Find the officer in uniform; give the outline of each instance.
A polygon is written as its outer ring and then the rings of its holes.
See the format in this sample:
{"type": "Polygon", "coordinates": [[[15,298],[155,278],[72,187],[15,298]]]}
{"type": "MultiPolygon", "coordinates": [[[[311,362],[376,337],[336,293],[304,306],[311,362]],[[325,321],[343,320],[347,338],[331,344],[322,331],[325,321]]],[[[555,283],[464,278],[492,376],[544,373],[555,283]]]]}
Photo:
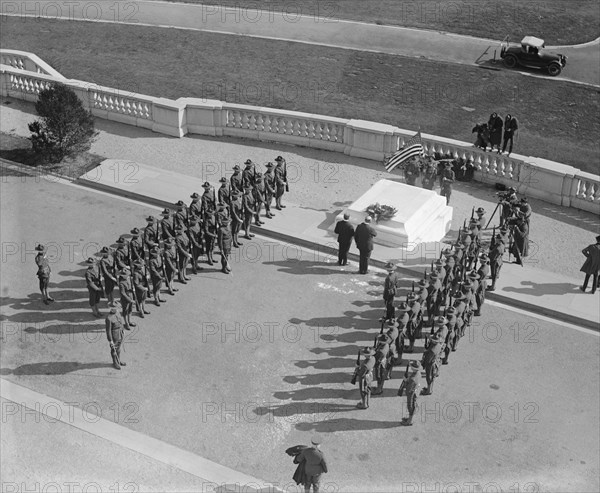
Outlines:
{"type": "Polygon", "coordinates": [[[129,319],[133,310],[133,305],[136,300],[131,280],[131,270],[127,266],[119,275],[119,282],[120,300],[122,308],[122,313],[125,324],[127,330],[131,326],[133,327],[137,325],[129,319]]]}
{"type": "Polygon", "coordinates": [[[117,247],[113,255],[114,257],[114,262],[115,270],[120,271],[129,266],[129,252],[127,247],[125,238],[122,236],[116,241],[117,247]]]}
{"type": "Polygon", "coordinates": [[[48,295],[48,289],[51,271],[51,270],[47,256],[47,251],[44,245],[38,244],[36,247],[37,254],[35,258],[35,261],[38,268],[37,275],[39,283],[39,288],[42,295],[44,304],[48,305],[50,301],[54,301],[54,299],[48,295]]]}
{"type": "Polygon", "coordinates": [[[154,217],[150,216],[146,218],[147,225],[144,230],[144,242],[145,246],[148,251],[156,244],[158,244],[160,235],[159,234],[157,223],[154,217]]]}
{"type": "Polygon", "coordinates": [[[113,262],[110,258],[110,252],[108,247],[104,246],[100,252],[102,256],[99,262],[99,268],[104,284],[104,292],[110,305],[114,300],[113,292],[118,283],[118,281],[115,275],[115,266],[113,262]]]}
{"type": "Polygon", "coordinates": [[[144,271],[145,263],[141,260],[137,260],[133,262],[133,268],[132,281],[138,308],[138,313],[141,318],[145,318],[145,314],[150,314],[150,312],[146,310],[145,304],[149,291],[149,287],[148,280],[144,271]]]}
{"type": "Polygon", "coordinates": [[[194,192],[190,197],[192,201],[188,207],[190,218],[194,217],[198,220],[202,215],[202,207],[201,198],[198,193],[194,192]]]}
{"type": "Polygon", "coordinates": [[[163,261],[164,265],[166,282],[169,294],[173,296],[178,289],[173,287],[173,280],[177,271],[177,257],[176,248],[173,239],[169,238],[164,242],[163,261]]]}
{"type": "Polygon", "coordinates": [[[315,436],[311,440],[313,447],[305,447],[295,458],[293,463],[304,463],[303,485],[304,484],[305,493],[309,493],[311,485],[313,489],[313,493],[318,493],[320,488],[320,482],[322,474],[328,472],[327,464],[323,452],[318,448],[321,442],[319,438],[315,436]]]}
{"type": "Polygon", "coordinates": [[[183,228],[187,228],[187,214],[186,207],[183,201],[180,200],[175,204],[176,212],[173,217],[173,229],[176,231],[179,227],[183,228]]]}
{"type": "Polygon", "coordinates": [[[123,342],[123,330],[125,324],[122,317],[118,312],[118,302],[113,302],[110,307],[109,312],[105,320],[107,338],[110,346],[113,365],[115,369],[120,370],[122,366],[126,366],[125,362],[121,361],[120,354],[121,346],[123,342]]]}
{"type": "Polygon", "coordinates": [[[178,279],[182,284],[187,284],[187,281],[191,279],[187,275],[187,266],[191,257],[190,250],[190,241],[183,227],[180,226],[176,228],[176,236],[175,240],[177,255],[178,279]]]}
{"type": "Polygon", "coordinates": [[[400,363],[402,359],[404,342],[399,330],[398,322],[394,319],[395,320],[388,320],[387,325],[387,329],[385,333],[387,336],[389,341],[390,355],[390,371],[388,374],[388,379],[391,373],[391,369],[395,363],[400,363]]]}
{"type": "Polygon", "coordinates": [[[441,195],[446,197],[446,205],[449,205],[451,195],[452,191],[452,186],[456,179],[455,174],[452,168],[452,164],[449,162],[447,162],[443,171],[441,175],[441,195]]]}
{"type": "Polygon", "coordinates": [[[190,218],[190,226],[188,229],[188,233],[190,241],[191,251],[191,258],[192,270],[193,274],[198,274],[198,266],[197,264],[199,256],[203,253],[202,240],[202,231],[197,218],[192,216],[190,218]]]}
{"type": "Polygon", "coordinates": [[[398,340],[398,349],[399,355],[405,351],[403,346],[405,338],[408,338],[410,346],[406,352],[413,352],[415,339],[415,328],[410,322],[410,314],[409,316],[410,309],[407,303],[403,301],[396,310],[398,314],[398,329],[400,334],[398,340]],[[402,343],[402,347],[399,347],[400,343],[402,343]]]}
{"type": "Polygon", "coordinates": [[[242,185],[244,188],[248,187],[253,187],[255,182],[255,174],[256,172],[254,167],[254,163],[248,158],[244,163],[246,167],[242,172],[242,185]]]}
{"type": "Polygon", "coordinates": [[[233,168],[233,174],[230,178],[230,188],[232,195],[235,190],[241,195],[243,192],[243,185],[242,176],[240,172],[240,168],[237,164],[233,168]]]}
{"type": "Polygon", "coordinates": [[[229,218],[226,218],[220,225],[218,236],[218,243],[221,254],[221,263],[222,267],[221,271],[226,274],[230,274],[231,270],[229,259],[231,253],[232,243],[232,235],[229,218]]]}
{"type": "Polygon", "coordinates": [[[217,207],[216,216],[218,227],[221,227],[221,223],[222,224],[226,221],[230,221],[230,216],[229,207],[225,204],[219,204],[217,207]]]}
{"type": "Polygon", "coordinates": [[[373,379],[373,369],[375,364],[375,360],[374,356],[375,352],[372,347],[365,347],[360,353],[365,357],[356,370],[357,380],[359,384],[359,389],[361,398],[361,402],[358,403],[356,407],[360,409],[366,409],[369,407],[369,403],[371,391],[371,383],[373,379]]]}
{"type": "Polygon", "coordinates": [[[218,224],[215,210],[209,210],[205,213],[204,220],[204,227],[203,234],[205,242],[205,246],[207,258],[207,263],[212,266],[214,262],[213,256],[215,243],[217,241],[218,231],[218,224]]]}
{"type": "Polygon", "coordinates": [[[451,351],[456,351],[458,339],[458,330],[457,323],[456,310],[454,306],[449,306],[446,311],[448,332],[445,343],[444,357],[442,360],[442,364],[444,365],[448,364],[449,355],[451,351]]]}
{"type": "Polygon", "coordinates": [[[429,285],[427,289],[428,293],[426,309],[427,310],[428,322],[433,320],[433,319],[437,313],[438,306],[438,296],[440,291],[442,287],[437,273],[432,272],[429,279],[429,285]]]}
{"type": "Polygon", "coordinates": [[[262,173],[257,172],[255,178],[253,190],[253,194],[255,199],[255,205],[256,213],[254,218],[256,226],[260,226],[265,223],[260,220],[260,215],[263,205],[265,201],[265,185],[263,180],[262,173]]]}
{"type": "Polygon", "coordinates": [[[227,180],[225,177],[221,177],[219,181],[221,185],[217,193],[218,205],[224,205],[229,206],[230,202],[230,193],[227,184],[227,180]]]}
{"type": "Polygon", "coordinates": [[[103,315],[99,312],[98,305],[102,297],[103,289],[99,269],[97,268],[95,260],[91,257],[87,259],[88,267],[85,274],[86,284],[89,293],[89,303],[93,313],[96,317],[100,317],[103,315]]]}
{"type": "Polygon", "coordinates": [[[244,222],[244,211],[241,197],[239,192],[233,190],[232,194],[231,211],[231,223],[232,235],[233,247],[238,248],[243,244],[240,243],[238,238],[239,232],[244,222]]]}
{"type": "Polygon", "coordinates": [[[209,212],[213,212],[216,211],[216,202],[215,197],[214,190],[208,181],[203,184],[204,192],[201,198],[201,207],[203,215],[205,215],[209,212]]]}
{"type": "Polygon", "coordinates": [[[164,281],[166,278],[163,260],[158,246],[154,246],[150,251],[149,270],[153,288],[154,302],[156,306],[160,306],[160,302],[166,302],[166,300],[160,298],[160,290],[164,281]]]}
{"type": "Polygon", "coordinates": [[[401,425],[406,426],[411,426],[414,414],[417,408],[417,401],[419,392],[421,385],[421,364],[417,361],[411,361],[406,370],[403,381],[398,391],[398,396],[402,396],[404,392],[406,392],[407,398],[407,408],[409,416],[402,418],[401,425]]]}
{"type": "Polygon", "coordinates": [[[140,231],[138,228],[134,228],[129,232],[132,234],[132,238],[129,243],[129,247],[130,261],[134,262],[138,260],[142,260],[142,262],[145,262],[144,245],[142,240],[140,237],[140,231]]]}
{"type": "Polygon", "coordinates": [[[374,375],[378,384],[376,389],[371,393],[374,395],[378,395],[382,393],[384,384],[387,377],[389,350],[389,341],[386,334],[379,334],[376,339],[375,356],[374,375]]]}
{"type": "Polygon", "coordinates": [[[430,395],[433,391],[433,384],[435,379],[439,373],[439,362],[442,346],[442,342],[439,338],[435,336],[429,340],[428,346],[423,355],[421,363],[426,373],[427,388],[423,390],[422,395],[430,395]]]}
{"type": "Polygon", "coordinates": [[[175,235],[174,226],[170,210],[165,208],[161,214],[162,218],[160,222],[160,226],[161,238],[165,241],[174,237],[175,235]]]}
{"type": "Polygon", "coordinates": [[[271,218],[275,215],[271,211],[271,206],[272,200],[276,193],[276,182],[275,177],[273,171],[274,165],[269,161],[266,165],[267,170],[264,175],[263,179],[265,187],[265,209],[267,218],[271,218]]]}
{"type": "Polygon", "coordinates": [[[253,188],[250,186],[246,186],[244,195],[242,199],[244,214],[244,222],[245,234],[244,238],[251,239],[255,235],[250,233],[250,230],[253,218],[256,214],[256,208],[255,199],[252,192],[253,188]]]}
{"type": "Polygon", "coordinates": [[[384,281],[384,286],[383,297],[386,309],[385,316],[380,320],[393,320],[395,317],[394,301],[399,281],[398,275],[395,273],[396,267],[392,262],[388,262],[385,267],[388,273],[384,281]]]}
{"type": "Polygon", "coordinates": [[[283,195],[286,189],[287,183],[287,175],[285,166],[284,168],[285,159],[281,156],[276,156],[275,162],[277,163],[274,172],[276,188],[275,198],[276,200],[276,209],[281,210],[286,207],[286,206],[281,203],[283,195]]]}

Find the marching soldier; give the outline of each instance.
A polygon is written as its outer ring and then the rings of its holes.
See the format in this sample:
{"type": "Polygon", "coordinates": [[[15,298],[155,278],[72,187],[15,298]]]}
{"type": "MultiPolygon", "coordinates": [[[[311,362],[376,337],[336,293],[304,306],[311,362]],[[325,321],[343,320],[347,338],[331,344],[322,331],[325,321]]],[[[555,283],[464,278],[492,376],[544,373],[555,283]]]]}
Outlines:
{"type": "Polygon", "coordinates": [[[455,174],[452,168],[452,164],[449,162],[447,162],[443,171],[441,175],[441,195],[446,197],[446,205],[449,205],[451,195],[452,191],[452,186],[456,179],[455,174]]]}
{"type": "Polygon", "coordinates": [[[281,204],[283,195],[286,190],[287,186],[287,171],[285,165],[284,167],[285,160],[282,156],[278,156],[275,160],[276,164],[274,171],[276,190],[275,196],[276,202],[276,209],[281,210],[287,206],[281,204]]]}
{"type": "Polygon", "coordinates": [[[209,212],[213,212],[216,211],[216,201],[214,193],[214,190],[208,181],[203,184],[204,192],[201,198],[201,207],[204,216],[209,212]]]}
{"type": "Polygon", "coordinates": [[[477,293],[480,289],[480,285],[479,281],[480,277],[476,271],[471,271],[467,276],[470,281],[471,285],[471,304],[474,314],[479,312],[480,306],[477,300],[477,293]]]}
{"type": "Polygon", "coordinates": [[[378,395],[382,393],[384,384],[387,377],[388,364],[389,346],[388,338],[386,334],[380,334],[376,339],[375,357],[374,376],[378,383],[377,388],[371,393],[374,395],[378,395]]]}
{"type": "Polygon", "coordinates": [[[113,255],[114,257],[114,262],[115,270],[120,271],[129,266],[129,252],[127,247],[125,238],[122,236],[116,241],[117,247],[113,255]]]}
{"type": "Polygon", "coordinates": [[[154,302],[156,306],[160,306],[160,302],[166,302],[166,299],[160,299],[160,290],[166,278],[163,260],[160,254],[159,246],[155,246],[150,250],[149,271],[153,288],[154,302]]]}
{"type": "Polygon", "coordinates": [[[501,235],[502,234],[498,234],[495,239],[493,244],[490,248],[489,255],[489,262],[491,274],[491,286],[487,289],[490,291],[494,291],[495,289],[496,282],[499,277],[500,272],[503,264],[503,256],[505,248],[505,244],[501,235]]]}
{"type": "Polygon", "coordinates": [[[235,190],[241,195],[243,192],[243,183],[242,176],[240,172],[240,168],[237,164],[233,168],[233,174],[230,178],[230,188],[232,195],[235,190]]]}
{"type": "Polygon", "coordinates": [[[384,282],[384,286],[383,297],[386,309],[385,317],[382,317],[381,321],[388,320],[393,320],[395,317],[394,301],[399,281],[399,279],[395,271],[396,267],[392,262],[388,262],[385,267],[388,273],[384,282]]]}
{"type": "Polygon", "coordinates": [[[225,204],[220,204],[217,206],[216,217],[218,227],[222,227],[220,226],[225,222],[230,220],[230,216],[229,207],[225,204]]]}
{"type": "Polygon", "coordinates": [[[175,235],[174,226],[173,221],[171,217],[171,211],[165,208],[161,214],[162,218],[160,222],[160,226],[161,238],[165,241],[174,237],[175,235]]]}
{"type": "Polygon", "coordinates": [[[146,218],[147,225],[144,230],[144,242],[145,246],[148,251],[156,244],[158,244],[160,235],[159,236],[158,226],[156,221],[154,217],[150,216],[146,218]]]}
{"type": "Polygon", "coordinates": [[[244,163],[246,167],[242,172],[242,185],[244,188],[249,187],[253,187],[255,183],[255,176],[256,172],[254,163],[248,158],[244,163]]]}
{"type": "Polygon", "coordinates": [[[96,317],[100,317],[103,315],[99,312],[98,305],[102,297],[103,289],[99,269],[97,268],[95,260],[90,256],[87,260],[88,267],[85,274],[86,286],[89,292],[89,303],[93,313],[96,317]]]}
{"type": "Polygon", "coordinates": [[[214,210],[210,210],[205,213],[204,219],[204,227],[203,234],[205,242],[205,246],[207,258],[207,263],[212,266],[214,262],[213,255],[215,243],[217,241],[218,231],[218,224],[215,211],[214,210]]]}
{"type": "Polygon", "coordinates": [[[128,330],[130,326],[134,327],[137,325],[133,322],[131,322],[130,317],[133,310],[133,305],[135,301],[135,295],[131,280],[131,271],[129,267],[127,267],[119,274],[119,282],[120,300],[122,308],[122,313],[126,330],[128,330]]]}
{"type": "Polygon", "coordinates": [[[129,232],[132,234],[132,238],[129,243],[129,247],[130,261],[133,262],[140,260],[145,263],[144,244],[140,236],[140,231],[138,228],[134,228],[129,232]]]}
{"type": "Polygon", "coordinates": [[[218,203],[219,205],[223,205],[230,206],[230,192],[227,185],[227,180],[225,177],[221,177],[219,181],[221,185],[217,193],[218,203]]]}
{"type": "Polygon", "coordinates": [[[444,365],[448,364],[448,361],[450,352],[456,351],[458,340],[458,330],[457,323],[456,310],[453,306],[449,306],[446,312],[447,318],[448,324],[447,322],[448,333],[446,338],[445,345],[444,356],[442,360],[442,364],[444,365]]]}
{"type": "Polygon", "coordinates": [[[402,359],[403,354],[404,336],[400,334],[398,322],[394,319],[392,320],[388,320],[387,324],[388,330],[384,333],[387,335],[389,342],[390,356],[390,373],[388,373],[388,378],[390,377],[391,369],[395,363],[400,363],[402,359]]]}
{"type": "Polygon", "coordinates": [[[442,287],[437,273],[433,272],[430,276],[429,285],[427,289],[428,293],[427,301],[427,305],[426,307],[427,311],[428,323],[433,320],[436,314],[439,307],[438,302],[438,296],[440,291],[442,287]]]}
{"type": "Polygon", "coordinates": [[[250,233],[251,226],[253,217],[256,215],[255,201],[254,197],[252,193],[252,187],[247,186],[249,187],[245,187],[245,191],[244,195],[242,199],[244,214],[244,222],[245,234],[244,238],[250,239],[256,235],[250,233]]]}
{"type": "Polygon", "coordinates": [[[367,409],[369,405],[371,390],[371,383],[373,379],[373,369],[375,364],[375,360],[374,356],[375,352],[372,347],[366,347],[359,353],[365,357],[356,370],[357,382],[358,380],[361,399],[361,401],[355,406],[360,409],[367,409]]]}
{"type": "Polygon", "coordinates": [[[417,294],[411,292],[408,296],[408,304],[410,308],[409,316],[411,325],[414,327],[414,337],[419,340],[422,336],[423,318],[423,308],[417,298],[417,294]]]}
{"type": "Polygon", "coordinates": [[[191,278],[187,277],[187,266],[191,256],[190,251],[190,241],[183,227],[179,225],[176,229],[176,235],[175,242],[177,254],[178,279],[182,284],[186,284],[191,278]]]}
{"type": "Polygon", "coordinates": [[[135,298],[137,302],[138,313],[141,318],[145,318],[145,314],[150,314],[150,312],[146,310],[145,304],[149,291],[148,280],[144,271],[145,263],[140,259],[133,262],[133,268],[132,281],[135,292],[135,298]]]}
{"type": "Polygon", "coordinates": [[[188,208],[190,217],[191,218],[193,217],[197,219],[202,216],[202,207],[201,198],[198,193],[194,192],[190,197],[192,200],[188,208]]]}
{"type": "Polygon", "coordinates": [[[244,211],[241,197],[238,191],[234,191],[232,194],[231,211],[230,209],[231,217],[231,224],[233,247],[238,248],[243,244],[240,243],[238,238],[239,232],[244,222],[244,211]]]}
{"type": "Polygon", "coordinates": [[[104,246],[100,252],[102,256],[99,262],[99,268],[104,284],[104,292],[110,305],[114,300],[113,292],[118,283],[118,281],[115,275],[115,266],[110,257],[110,252],[108,247],[104,246]]]}
{"type": "Polygon", "coordinates": [[[118,312],[118,302],[113,302],[110,307],[109,312],[105,320],[107,338],[110,346],[113,365],[115,369],[120,370],[122,366],[126,366],[125,362],[121,361],[120,354],[121,346],[123,342],[123,330],[125,324],[122,317],[118,312]]]}
{"type": "Polygon", "coordinates": [[[403,381],[398,391],[398,396],[402,396],[404,392],[406,392],[407,398],[407,409],[410,416],[402,418],[401,425],[404,426],[412,426],[413,417],[417,407],[417,402],[420,386],[421,388],[421,364],[417,361],[411,361],[406,370],[403,381]]]}
{"type": "Polygon", "coordinates": [[[275,176],[273,172],[274,165],[270,161],[266,165],[267,170],[264,175],[265,195],[265,209],[267,218],[271,218],[275,215],[271,211],[271,204],[274,197],[276,193],[276,183],[275,176]]]}
{"type": "Polygon", "coordinates": [[[202,230],[198,220],[196,217],[190,217],[190,226],[188,232],[191,248],[191,258],[192,270],[193,274],[198,274],[198,266],[197,264],[199,256],[203,254],[202,237],[202,230]]]}
{"type": "Polygon", "coordinates": [[[421,363],[426,373],[427,388],[423,390],[422,395],[431,395],[433,391],[433,384],[435,379],[439,374],[439,360],[442,347],[442,341],[437,337],[435,336],[429,340],[428,346],[423,355],[421,363]]]}
{"type": "Polygon", "coordinates": [[[179,200],[176,204],[177,211],[173,218],[173,226],[176,233],[177,228],[183,228],[183,229],[187,228],[187,212],[186,207],[183,201],[179,200]]]}
{"type": "Polygon", "coordinates": [[[177,253],[175,245],[173,240],[169,238],[165,241],[164,246],[163,254],[163,259],[165,274],[165,279],[169,294],[173,296],[178,289],[173,287],[173,280],[177,271],[177,253]]]}
{"type": "Polygon", "coordinates": [[[219,249],[221,253],[221,263],[222,267],[221,271],[226,274],[231,273],[231,269],[229,259],[231,253],[232,241],[232,234],[230,226],[230,222],[229,218],[225,218],[223,222],[221,223],[218,234],[218,241],[219,249]]]}
{"type": "Polygon", "coordinates": [[[260,220],[260,215],[263,205],[265,201],[265,185],[262,177],[262,173],[258,172],[255,177],[255,181],[253,190],[253,194],[255,199],[255,205],[256,211],[255,218],[255,223],[258,227],[265,223],[260,220]]]}
{"type": "Polygon", "coordinates": [[[466,297],[462,291],[457,294],[457,295],[454,301],[455,314],[457,318],[457,337],[455,346],[457,345],[459,340],[464,336],[465,327],[465,323],[464,323],[467,310],[467,306],[465,301],[466,297]]]}
{"type": "Polygon", "coordinates": [[[37,275],[39,283],[39,288],[42,295],[44,304],[48,305],[50,301],[55,301],[48,293],[48,289],[51,271],[50,265],[47,256],[47,251],[44,245],[38,244],[36,247],[37,254],[35,258],[35,261],[38,268],[37,275]]]}
{"type": "Polygon", "coordinates": [[[405,351],[403,346],[405,338],[408,338],[410,346],[405,352],[413,352],[415,339],[415,330],[414,325],[410,323],[410,309],[407,303],[403,301],[396,310],[399,315],[397,320],[399,325],[398,328],[400,334],[398,340],[398,345],[397,347],[400,355],[405,351]],[[401,342],[403,347],[399,347],[401,342]]]}

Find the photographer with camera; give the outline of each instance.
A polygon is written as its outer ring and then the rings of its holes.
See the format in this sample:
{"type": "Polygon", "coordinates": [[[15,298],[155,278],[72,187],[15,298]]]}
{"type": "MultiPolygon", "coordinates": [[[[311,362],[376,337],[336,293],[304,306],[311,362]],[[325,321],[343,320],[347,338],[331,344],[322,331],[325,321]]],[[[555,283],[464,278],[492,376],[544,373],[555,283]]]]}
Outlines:
{"type": "Polygon", "coordinates": [[[516,212],[516,217],[509,219],[508,221],[512,242],[509,251],[509,253],[515,256],[515,263],[523,266],[522,258],[528,256],[528,243],[529,227],[525,219],[525,213],[519,209],[516,212]]]}

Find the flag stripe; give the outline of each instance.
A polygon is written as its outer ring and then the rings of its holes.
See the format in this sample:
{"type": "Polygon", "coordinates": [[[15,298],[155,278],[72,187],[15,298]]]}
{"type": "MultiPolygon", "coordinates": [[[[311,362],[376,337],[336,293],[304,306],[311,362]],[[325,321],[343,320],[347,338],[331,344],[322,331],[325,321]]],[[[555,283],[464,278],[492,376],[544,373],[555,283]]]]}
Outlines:
{"type": "Polygon", "coordinates": [[[424,154],[424,149],[422,145],[421,135],[419,130],[405,145],[402,149],[398,149],[389,159],[385,166],[387,171],[390,172],[401,163],[412,157],[424,154]]]}

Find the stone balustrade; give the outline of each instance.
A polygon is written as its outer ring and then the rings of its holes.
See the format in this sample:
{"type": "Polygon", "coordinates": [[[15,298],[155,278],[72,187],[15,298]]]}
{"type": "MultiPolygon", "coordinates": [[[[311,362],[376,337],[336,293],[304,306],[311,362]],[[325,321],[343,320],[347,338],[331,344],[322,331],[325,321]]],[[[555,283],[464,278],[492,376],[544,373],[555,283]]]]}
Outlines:
{"type": "MultiPolygon", "coordinates": [[[[64,83],[73,89],[86,107],[97,117],[151,129],[156,132],[179,137],[189,134],[241,137],[261,141],[269,141],[328,150],[382,162],[414,136],[414,131],[369,121],[338,118],[312,114],[193,98],[181,98],[175,101],[138,94],[65,78],[33,54],[11,50],[0,50],[1,62],[0,71],[2,95],[35,102],[40,91],[57,82],[64,83]]],[[[520,193],[556,204],[580,209],[600,214],[600,177],[569,166],[539,158],[514,154],[509,157],[475,148],[472,144],[422,133],[422,141],[425,151],[430,154],[436,153],[472,161],[476,169],[474,179],[481,182],[515,187],[520,193]]]]}

